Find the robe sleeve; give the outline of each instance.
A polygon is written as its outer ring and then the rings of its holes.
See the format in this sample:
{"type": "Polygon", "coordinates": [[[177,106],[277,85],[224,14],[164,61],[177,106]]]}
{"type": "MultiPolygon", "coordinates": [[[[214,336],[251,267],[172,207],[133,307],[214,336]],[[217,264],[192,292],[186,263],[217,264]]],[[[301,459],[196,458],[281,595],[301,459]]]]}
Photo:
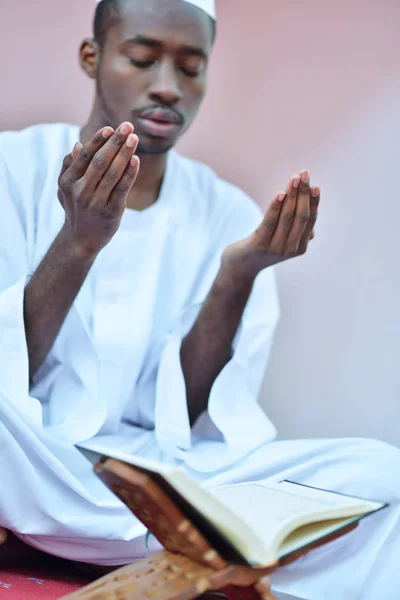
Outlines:
{"type": "Polygon", "coordinates": [[[29,246],[32,232],[31,221],[31,210],[23,205],[24,201],[20,187],[16,185],[0,152],[0,200],[1,208],[0,231],[0,330],[1,334],[0,355],[0,389],[32,423],[41,423],[41,407],[38,401],[29,397],[29,366],[23,313],[24,291],[30,271],[29,258],[29,246]]]}
{"type": "Polygon", "coordinates": [[[181,341],[191,329],[219,269],[221,255],[226,246],[247,236],[258,227],[262,219],[262,212],[247,198],[242,198],[228,216],[223,213],[219,216],[214,238],[194,295],[195,301],[183,310],[164,348],[160,360],[156,385],[156,400],[155,425],[157,441],[160,449],[185,462],[189,468],[204,472],[222,469],[238,461],[263,444],[275,438],[276,430],[257,402],[268,361],[279,316],[279,304],[273,269],[268,269],[258,276],[234,342],[232,358],[219,375],[213,385],[209,399],[208,409],[191,429],[187,404],[185,383],[180,360],[181,341]]]}

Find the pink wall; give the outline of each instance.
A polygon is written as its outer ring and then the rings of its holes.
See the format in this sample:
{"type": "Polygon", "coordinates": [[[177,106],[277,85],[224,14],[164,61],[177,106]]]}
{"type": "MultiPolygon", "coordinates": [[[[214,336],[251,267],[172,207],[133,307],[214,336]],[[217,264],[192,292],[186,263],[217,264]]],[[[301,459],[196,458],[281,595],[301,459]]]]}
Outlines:
{"type": "MultiPolygon", "coordinates": [[[[269,2],[265,0],[219,0],[219,36],[211,74],[210,93],[197,123],[182,144],[182,150],[211,164],[224,176],[244,187],[263,207],[293,172],[308,167],[324,191],[318,235],[308,258],[286,264],[278,269],[283,311],[283,317],[263,393],[263,403],[284,436],[323,435],[357,435],[378,437],[400,445],[400,295],[398,223],[400,219],[399,185],[400,93],[400,7],[397,0],[367,3],[362,0],[338,0],[329,3],[318,0],[292,0],[269,2]]],[[[81,38],[90,33],[91,0],[71,0],[67,2],[14,0],[2,16],[0,77],[2,82],[0,128],[19,127],[33,122],[59,120],[83,122],[90,106],[91,84],[79,73],[75,53],[81,38]]]]}

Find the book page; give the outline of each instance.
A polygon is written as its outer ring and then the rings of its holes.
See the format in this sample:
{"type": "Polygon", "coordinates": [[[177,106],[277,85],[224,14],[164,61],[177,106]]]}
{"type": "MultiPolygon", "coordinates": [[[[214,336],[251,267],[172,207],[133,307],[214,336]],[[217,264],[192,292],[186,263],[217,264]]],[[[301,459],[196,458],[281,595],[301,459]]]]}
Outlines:
{"type": "Polygon", "coordinates": [[[281,531],[289,524],[299,520],[299,524],[303,525],[302,520],[307,516],[311,519],[315,516],[321,520],[355,516],[367,513],[380,508],[382,504],[355,499],[333,493],[313,489],[286,482],[276,484],[272,483],[264,484],[258,483],[240,484],[222,487],[211,492],[215,496],[239,516],[263,539],[267,542],[280,537],[281,531]]]}
{"type": "Polygon", "coordinates": [[[313,544],[313,542],[322,538],[327,537],[342,528],[344,528],[354,523],[359,518],[355,517],[344,519],[337,519],[328,521],[313,523],[304,526],[297,529],[284,540],[280,548],[279,555],[282,558],[295,552],[300,548],[313,544]]]}

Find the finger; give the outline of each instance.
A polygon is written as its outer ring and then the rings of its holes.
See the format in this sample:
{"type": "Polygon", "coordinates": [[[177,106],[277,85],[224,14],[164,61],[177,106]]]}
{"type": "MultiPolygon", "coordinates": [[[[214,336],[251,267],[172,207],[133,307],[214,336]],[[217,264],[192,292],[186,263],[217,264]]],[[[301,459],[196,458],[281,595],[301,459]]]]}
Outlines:
{"type": "Polygon", "coordinates": [[[7,538],[7,532],[5,528],[0,527],[0,545],[1,545],[6,542],[7,538]]]}
{"type": "Polygon", "coordinates": [[[65,157],[63,162],[62,167],[58,180],[58,184],[60,184],[61,179],[64,175],[68,168],[72,165],[73,161],[76,157],[82,146],[81,142],[77,142],[74,147],[71,153],[66,156],[65,157]]]}
{"type": "Polygon", "coordinates": [[[64,159],[61,171],[58,180],[58,198],[61,205],[65,210],[64,195],[61,188],[63,183],[63,179],[67,170],[69,169],[77,155],[82,146],[80,142],[77,142],[74,147],[71,153],[67,155],[64,159]]]}
{"type": "Polygon", "coordinates": [[[296,175],[291,178],[286,190],[286,194],[280,214],[278,223],[271,241],[271,246],[274,252],[282,253],[286,246],[286,242],[293,223],[296,208],[300,182],[300,175],[296,175]]]}
{"type": "Polygon", "coordinates": [[[111,164],[104,174],[99,184],[93,197],[93,203],[101,203],[106,206],[110,198],[110,195],[115,187],[119,184],[126,171],[137,148],[139,141],[137,136],[133,134],[130,134],[111,164]]]}
{"type": "Polygon", "coordinates": [[[286,242],[285,255],[290,256],[296,256],[303,234],[307,227],[310,217],[310,171],[302,171],[300,174],[300,181],[296,206],[293,222],[286,242]]]}
{"type": "Polygon", "coordinates": [[[81,142],[77,142],[72,150],[71,157],[73,161],[78,155],[83,146],[81,142]]]}
{"type": "Polygon", "coordinates": [[[256,584],[256,589],[260,596],[265,598],[265,600],[275,600],[275,598],[271,592],[271,582],[269,577],[264,577],[261,581],[256,584]]]}
{"type": "Polygon", "coordinates": [[[273,200],[268,209],[262,222],[255,233],[255,244],[261,248],[268,247],[274,234],[279,221],[279,217],[283,206],[283,202],[286,196],[286,192],[280,192],[273,200]]]}
{"type": "Polygon", "coordinates": [[[122,177],[114,189],[107,204],[108,212],[112,215],[119,215],[125,208],[127,199],[140,171],[140,160],[138,156],[134,155],[131,159],[122,177]]]}
{"type": "Polygon", "coordinates": [[[109,138],[113,135],[114,131],[111,127],[105,127],[97,132],[90,141],[84,145],[80,144],[79,148],[75,147],[76,155],[71,165],[64,175],[73,183],[82,178],[96,153],[103,147],[109,138]]]}
{"type": "MultiPolygon", "coordinates": [[[[86,191],[94,191],[120,151],[126,144],[128,138],[133,132],[133,124],[126,122],[120,125],[120,126],[100,149],[93,156],[84,176],[83,181],[86,191]]],[[[130,156],[126,164],[127,164],[132,156],[132,150],[130,156]]]]}
{"type": "Polygon", "coordinates": [[[304,254],[307,250],[308,245],[310,240],[314,239],[315,235],[314,229],[317,221],[318,215],[318,210],[320,202],[320,198],[321,194],[320,188],[316,187],[312,187],[310,190],[310,216],[308,224],[304,232],[301,240],[299,245],[298,254],[304,254]]]}

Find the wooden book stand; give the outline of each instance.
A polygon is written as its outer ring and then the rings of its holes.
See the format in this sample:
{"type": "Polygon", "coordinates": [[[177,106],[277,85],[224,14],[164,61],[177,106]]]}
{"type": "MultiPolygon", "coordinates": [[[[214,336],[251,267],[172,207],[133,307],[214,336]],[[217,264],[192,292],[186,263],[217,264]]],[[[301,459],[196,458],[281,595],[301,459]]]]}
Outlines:
{"type": "MultiPolygon", "coordinates": [[[[112,459],[105,459],[95,467],[95,471],[102,480],[128,507],[158,540],[165,549],[150,557],[115,571],[71,595],[67,596],[64,600],[191,600],[209,592],[226,597],[230,600],[275,600],[261,580],[281,566],[297,559],[303,552],[272,568],[261,570],[230,563],[220,556],[216,550],[200,531],[185,517],[173,500],[158,486],[156,482],[139,469],[112,459]]],[[[357,525],[352,525],[340,535],[354,529],[357,525]]],[[[329,539],[337,539],[337,533],[329,539]]]]}

